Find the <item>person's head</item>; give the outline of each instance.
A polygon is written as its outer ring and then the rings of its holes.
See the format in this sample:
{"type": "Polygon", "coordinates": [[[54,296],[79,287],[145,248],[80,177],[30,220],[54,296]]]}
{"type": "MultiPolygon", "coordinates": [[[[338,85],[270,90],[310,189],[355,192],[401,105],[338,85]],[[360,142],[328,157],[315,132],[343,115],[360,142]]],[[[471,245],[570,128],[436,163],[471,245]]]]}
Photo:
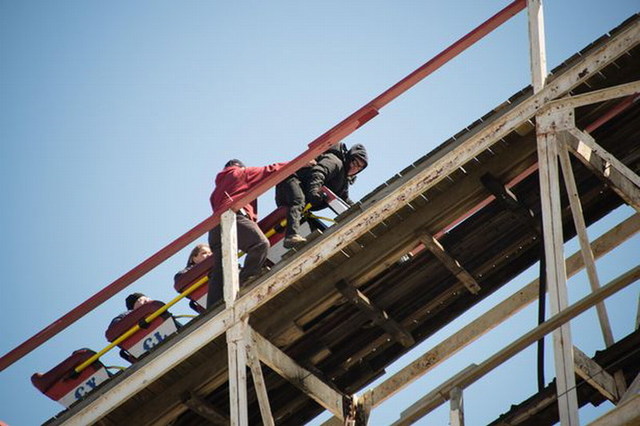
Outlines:
{"type": "Polygon", "coordinates": [[[136,309],[140,306],[147,303],[153,301],[145,295],[141,293],[132,293],[125,299],[125,303],[127,308],[127,310],[131,310],[136,309]]]}
{"type": "Polygon", "coordinates": [[[245,167],[245,166],[243,162],[237,159],[231,159],[225,164],[224,168],[235,166],[238,167],[245,167]]]}
{"type": "Polygon", "coordinates": [[[208,244],[201,243],[195,246],[192,250],[188,258],[187,267],[192,266],[199,263],[208,257],[212,254],[211,250],[208,244]]]}
{"type": "Polygon", "coordinates": [[[352,177],[367,167],[368,163],[368,157],[366,149],[362,144],[354,144],[347,153],[346,157],[347,163],[346,161],[347,175],[352,177]]]}

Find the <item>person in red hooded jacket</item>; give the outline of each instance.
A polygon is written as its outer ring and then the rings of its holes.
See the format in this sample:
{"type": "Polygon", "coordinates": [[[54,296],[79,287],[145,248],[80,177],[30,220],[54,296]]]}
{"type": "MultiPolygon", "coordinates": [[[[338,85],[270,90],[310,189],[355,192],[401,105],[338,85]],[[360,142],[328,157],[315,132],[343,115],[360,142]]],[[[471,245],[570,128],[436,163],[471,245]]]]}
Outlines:
{"type": "MultiPolygon", "coordinates": [[[[211,205],[214,212],[227,210],[231,203],[244,195],[250,190],[265,179],[285,166],[287,163],[277,163],[262,167],[246,167],[240,160],[232,159],[226,163],[224,168],[216,177],[215,182],[216,186],[210,198],[211,205]]],[[[239,278],[242,284],[261,273],[261,268],[266,259],[270,245],[268,240],[260,229],[257,223],[257,199],[237,210],[237,234],[238,248],[247,254],[244,265],[239,278]]],[[[208,239],[214,261],[209,277],[207,307],[211,307],[222,298],[223,293],[222,272],[222,257],[220,232],[220,226],[216,226],[209,233],[208,239]]]]}

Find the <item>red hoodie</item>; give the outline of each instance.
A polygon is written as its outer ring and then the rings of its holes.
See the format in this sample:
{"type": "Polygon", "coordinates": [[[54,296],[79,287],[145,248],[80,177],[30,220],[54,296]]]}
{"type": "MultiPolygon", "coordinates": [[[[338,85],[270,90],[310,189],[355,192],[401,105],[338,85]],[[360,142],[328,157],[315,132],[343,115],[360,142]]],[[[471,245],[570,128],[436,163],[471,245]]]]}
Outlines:
{"type": "MultiPolygon", "coordinates": [[[[215,182],[216,186],[210,197],[210,200],[213,211],[225,211],[231,203],[244,195],[256,185],[285,166],[287,162],[260,167],[239,167],[234,165],[224,168],[216,177],[215,182]]],[[[257,223],[257,200],[243,207],[249,218],[257,223]]]]}

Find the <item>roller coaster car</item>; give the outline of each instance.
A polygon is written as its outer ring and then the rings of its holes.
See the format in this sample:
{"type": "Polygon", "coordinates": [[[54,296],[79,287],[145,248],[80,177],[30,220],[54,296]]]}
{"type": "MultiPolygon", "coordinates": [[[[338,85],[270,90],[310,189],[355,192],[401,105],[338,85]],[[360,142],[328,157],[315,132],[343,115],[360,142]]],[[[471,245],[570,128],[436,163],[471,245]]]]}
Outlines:
{"type": "Polygon", "coordinates": [[[75,368],[96,354],[96,352],[86,348],[74,351],[71,355],[56,366],[44,374],[34,373],[31,377],[32,384],[39,390],[47,396],[67,408],[77,401],[81,399],[99,385],[108,379],[110,375],[100,360],[97,360],[79,373],[75,372],[75,368]]]}
{"type": "Polygon", "coordinates": [[[109,342],[113,342],[135,325],[140,325],[140,329],[118,344],[121,349],[120,355],[126,360],[133,363],[163,341],[169,336],[176,332],[178,328],[178,324],[167,310],[148,324],[143,320],[165,305],[159,301],[151,301],[114,319],[109,326],[105,333],[105,336],[109,342]]]}

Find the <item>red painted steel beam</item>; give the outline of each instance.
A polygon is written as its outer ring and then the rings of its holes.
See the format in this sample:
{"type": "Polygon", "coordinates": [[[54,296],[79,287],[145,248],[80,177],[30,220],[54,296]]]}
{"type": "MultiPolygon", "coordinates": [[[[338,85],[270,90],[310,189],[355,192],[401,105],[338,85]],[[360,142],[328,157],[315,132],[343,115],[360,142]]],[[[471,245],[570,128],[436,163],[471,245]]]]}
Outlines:
{"type": "MultiPolygon", "coordinates": [[[[233,203],[229,208],[236,210],[249,203],[333,145],[339,142],[378,114],[379,110],[419,82],[526,7],[526,0],[516,0],[410,74],[399,82],[310,143],[307,150],[298,156],[282,169],[255,187],[244,196],[233,203]]],[[[153,269],[219,223],[219,214],[214,214],[122,276],[47,327],[0,358],[0,372],[60,332],[153,269]]]]}

